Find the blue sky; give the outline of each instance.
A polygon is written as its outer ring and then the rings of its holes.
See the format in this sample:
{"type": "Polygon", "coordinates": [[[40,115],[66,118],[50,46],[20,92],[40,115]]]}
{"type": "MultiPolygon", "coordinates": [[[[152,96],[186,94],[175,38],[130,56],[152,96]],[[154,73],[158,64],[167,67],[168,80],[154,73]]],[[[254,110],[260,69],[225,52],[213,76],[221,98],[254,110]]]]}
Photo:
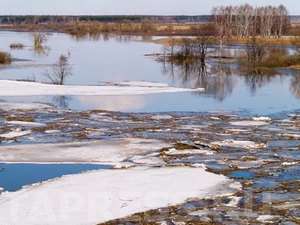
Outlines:
{"type": "Polygon", "coordinates": [[[300,5],[299,0],[245,0],[170,0],[0,0],[1,4],[0,11],[0,15],[7,14],[165,14],[163,15],[172,14],[183,14],[190,15],[209,14],[213,6],[224,4],[234,4],[249,3],[255,5],[262,5],[271,4],[276,5],[283,4],[287,6],[291,14],[300,14],[300,5]]]}

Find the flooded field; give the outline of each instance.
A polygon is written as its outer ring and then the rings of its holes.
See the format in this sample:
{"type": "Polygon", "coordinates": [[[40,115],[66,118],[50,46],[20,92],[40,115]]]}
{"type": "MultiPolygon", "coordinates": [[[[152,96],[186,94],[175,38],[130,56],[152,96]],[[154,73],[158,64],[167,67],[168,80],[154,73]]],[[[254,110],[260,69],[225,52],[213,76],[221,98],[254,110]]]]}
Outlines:
{"type": "MultiPolygon", "coordinates": [[[[299,75],[297,71],[291,70],[281,71],[274,75],[242,75],[235,69],[235,65],[230,63],[219,63],[211,59],[204,74],[194,68],[175,67],[171,68],[156,61],[153,57],[144,55],[162,52],[162,46],[144,40],[140,37],[111,37],[85,38],[77,39],[66,34],[50,33],[47,37],[46,50],[42,53],[35,52],[32,47],[33,33],[11,32],[0,31],[0,48],[11,53],[12,57],[18,60],[11,65],[0,69],[0,80],[33,80],[41,82],[49,82],[46,75],[61,54],[70,54],[73,75],[67,78],[65,85],[105,85],[109,83],[117,83],[125,81],[146,81],[164,83],[173,86],[189,88],[205,88],[205,92],[197,93],[176,93],[168,94],[164,93],[144,95],[110,96],[111,97],[94,96],[88,98],[84,96],[29,96],[25,97],[1,96],[0,99],[4,101],[25,102],[41,102],[53,104],[59,107],[77,110],[88,110],[97,109],[128,112],[164,112],[168,111],[191,112],[223,111],[227,112],[238,111],[242,113],[266,115],[280,113],[284,111],[293,111],[299,109],[299,75]],[[10,50],[9,45],[15,42],[22,42],[26,47],[21,50],[10,50]],[[117,101],[119,104],[110,104],[117,101]]],[[[240,46],[232,46],[231,52],[238,51],[240,46]]]]}
{"type": "MultiPolygon", "coordinates": [[[[35,215],[37,220],[50,213],[54,203],[66,189],[74,194],[64,206],[72,199],[78,204],[70,214],[51,224],[82,224],[83,217],[78,218],[77,209],[82,213],[92,209],[103,210],[114,202],[117,207],[89,218],[87,223],[122,224],[271,224],[292,225],[300,223],[300,114],[300,73],[291,69],[282,69],[271,75],[254,75],[242,74],[237,68],[236,62],[228,60],[222,63],[213,58],[208,59],[206,70],[162,64],[147,54],[161,53],[162,46],[139,37],[84,38],[78,39],[65,34],[48,33],[45,51],[37,53],[32,49],[32,33],[0,31],[0,48],[9,52],[14,59],[12,65],[0,67],[0,223],[5,224],[12,221],[2,217],[13,207],[20,206],[20,215],[35,215]],[[72,73],[62,86],[49,84],[46,75],[61,54],[70,54],[72,73]],[[36,215],[34,210],[30,211],[30,199],[34,198],[38,204],[43,204],[37,198],[48,194],[52,197],[50,206],[42,208],[36,215]],[[102,208],[97,208],[99,201],[84,202],[79,198],[88,194],[95,195],[103,202],[102,208]],[[27,46],[23,49],[13,50],[8,47],[13,42],[21,42],[27,46]],[[152,191],[148,196],[143,194],[148,190],[152,191]]],[[[242,46],[229,46],[228,51],[241,51],[242,46]]],[[[15,221],[27,224],[39,224],[19,218],[15,221]]],[[[62,213],[66,212],[67,207],[61,207],[62,213]]]]}

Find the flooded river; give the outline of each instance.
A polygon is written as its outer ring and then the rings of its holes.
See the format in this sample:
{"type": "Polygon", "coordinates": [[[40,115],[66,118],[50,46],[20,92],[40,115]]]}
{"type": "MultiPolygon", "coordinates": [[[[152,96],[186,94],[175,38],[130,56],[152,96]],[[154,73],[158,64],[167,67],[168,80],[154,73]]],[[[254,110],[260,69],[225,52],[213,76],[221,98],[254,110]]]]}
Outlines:
{"type": "Polygon", "coordinates": [[[194,88],[205,88],[205,92],[197,93],[175,93],[169,94],[165,93],[135,96],[108,96],[104,97],[98,96],[62,96],[14,97],[0,97],[2,101],[29,102],[41,102],[53,104],[59,107],[80,110],[100,109],[113,111],[132,112],[200,112],[217,111],[230,112],[234,111],[246,114],[262,114],[266,115],[277,114],[283,111],[293,111],[299,109],[300,97],[300,75],[296,71],[288,70],[278,72],[278,75],[242,75],[234,69],[234,65],[209,62],[206,74],[186,68],[170,68],[158,62],[152,57],[144,55],[162,52],[162,45],[143,41],[142,37],[133,37],[87,38],[77,39],[66,34],[52,33],[47,36],[46,49],[44,53],[37,53],[32,48],[32,33],[16,32],[8,32],[0,31],[0,49],[10,52],[13,58],[20,60],[5,68],[0,68],[0,79],[21,80],[35,80],[41,82],[48,82],[46,74],[57,61],[61,54],[69,54],[72,66],[72,76],[68,77],[65,84],[70,85],[100,85],[108,82],[139,81],[146,81],[164,83],[172,86],[194,88]],[[20,50],[10,50],[9,45],[15,42],[20,42],[27,46],[20,50]]]}
{"type": "MultiPolygon", "coordinates": [[[[32,34],[27,32],[12,32],[0,31],[0,49],[9,52],[14,59],[12,65],[0,67],[0,80],[49,82],[46,75],[62,53],[70,55],[72,74],[64,84],[68,86],[105,86],[122,87],[124,81],[148,81],[146,84],[167,85],[162,87],[173,87],[173,92],[112,95],[53,95],[48,94],[31,96],[0,96],[0,187],[9,192],[15,192],[25,186],[41,182],[47,183],[51,179],[60,181],[62,176],[86,173],[92,176],[91,170],[110,171],[138,168],[199,168],[242,185],[234,187],[223,186],[219,189],[231,190],[230,194],[217,195],[221,191],[216,188],[214,196],[208,196],[204,199],[190,199],[186,202],[175,206],[155,209],[106,224],[154,224],[231,224],[271,224],[292,225],[300,223],[300,166],[300,114],[300,73],[292,69],[278,70],[274,75],[250,75],[237,71],[235,62],[221,62],[209,58],[205,72],[192,68],[166,65],[157,61],[150,54],[162,52],[162,46],[140,37],[106,37],[77,39],[66,34],[52,33],[47,35],[45,52],[35,52],[32,48],[32,34]],[[10,49],[9,45],[16,42],[23,43],[27,47],[17,50],[10,49]]],[[[193,175],[193,179],[200,180],[204,177],[193,175]]],[[[240,48],[236,46],[229,49],[233,51],[240,48]]],[[[110,176],[102,177],[109,180],[110,176]]],[[[7,192],[2,195],[10,196],[7,192]]],[[[106,180],[100,181],[106,184],[106,180]]]]}

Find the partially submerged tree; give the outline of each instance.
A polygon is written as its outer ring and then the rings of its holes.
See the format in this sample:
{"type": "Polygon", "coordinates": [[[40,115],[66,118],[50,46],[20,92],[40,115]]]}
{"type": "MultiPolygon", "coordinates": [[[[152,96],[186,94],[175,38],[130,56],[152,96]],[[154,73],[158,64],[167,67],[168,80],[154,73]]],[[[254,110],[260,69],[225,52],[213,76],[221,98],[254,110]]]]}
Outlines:
{"type": "Polygon", "coordinates": [[[246,46],[246,50],[248,65],[254,68],[258,66],[262,62],[263,58],[266,53],[266,47],[263,43],[259,43],[255,37],[252,37],[250,41],[249,40],[246,46]]]}
{"type": "Polygon", "coordinates": [[[45,52],[45,48],[44,44],[47,40],[47,38],[46,34],[37,32],[33,34],[33,47],[35,51],[36,52],[40,54],[40,53],[44,53],[45,52]]]}
{"type": "Polygon", "coordinates": [[[163,60],[166,60],[170,62],[179,63],[185,63],[192,62],[192,63],[196,62],[202,65],[205,65],[208,50],[208,46],[213,43],[211,38],[208,36],[200,36],[196,38],[188,38],[178,39],[176,42],[175,39],[171,39],[163,49],[164,54],[163,55],[163,60]]]}
{"type": "Polygon", "coordinates": [[[205,66],[206,60],[208,49],[209,44],[211,44],[211,41],[209,37],[203,36],[199,36],[194,42],[194,46],[196,54],[197,55],[199,56],[200,62],[203,66],[204,64],[205,66]]]}
{"type": "Polygon", "coordinates": [[[62,55],[59,58],[58,62],[54,65],[52,71],[49,73],[48,71],[46,75],[52,84],[59,85],[64,85],[66,78],[72,75],[72,67],[69,62],[70,54],[68,56],[62,55]]]}

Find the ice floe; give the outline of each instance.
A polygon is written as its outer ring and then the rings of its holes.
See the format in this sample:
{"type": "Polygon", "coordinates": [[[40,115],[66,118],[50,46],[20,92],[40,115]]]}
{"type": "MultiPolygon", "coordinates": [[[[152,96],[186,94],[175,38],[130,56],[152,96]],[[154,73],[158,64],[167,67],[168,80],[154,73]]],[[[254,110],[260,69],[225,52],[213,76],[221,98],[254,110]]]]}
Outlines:
{"type": "Polygon", "coordinates": [[[134,164],[150,165],[153,166],[161,166],[165,165],[165,162],[159,157],[160,153],[159,152],[155,152],[147,155],[137,155],[127,159],[134,164]]]}
{"type": "Polygon", "coordinates": [[[23,136],[30,134],[31,134],[31,130],[24,130],[26,131],[18,130],[17,128],[17,130],[2,134],[0,134],[0,137],[3,138],[7,139],[11,139],[23,136]]]}
{"type": "Polygon", "coordinates": [[[53,134],[61,132],[60,130],[45,130],[45,133],[49,134],[53,134]]]}
{"type": "Polygon", "coordinates": [[[295,134],[297,133],[282,133],[284,134],[279,134],[279,136],[291,138],[299,139],[300,138],[300,134],[299,133],[295,134]]]}
{"type": "Polygon", "coordinates": [[[260,121],[250,120],[246,120],[244,121],[236,121],[230,122],[231,125],[238,126],[261,126],[268,125],[269,123],[265,121],[260,121]]]}
{"type": "Polygon", "coordinates": [[[0,102],[0,109],[3,110],[7,111],[12,110],[34,110],[50,108],[52,107],[48,105],[47,104],[35,103],[15,103],[9,102],[11,103],[5,102],[0,102]]]}
{"type": "Polygon", "coordinates": [[[34,225],[46,224],[57,225],[65,224],[66,225],[92,225],[110,220],[127,216],[135,213],[182,203],[189,199],[194,197],[201,198],[216,194],[214,190],[218,188],[223,189],[233,182],[223,176],[210,173],[200,168],[172,167],[170,168],[136,168],[116,170],[106,170],[96,171],[75,175],[64,176],[62,178],[31,186],[16,192],[4,192],[0,197],[0,224],[11,224],[34,225]]]}
{"type": "Polygon", "coordinates": [[[253,117],[252,119],[255,121],[271,121],[273,120],[269,117],[253,117]]]}
{"type": "Polygon", "coordinates": [[[284,162],[280,165],[285,166],[291,166],[296,165],[299,163],[297,162],[284,162]]]}
{"type": "Polygon", "coordinates": [[[255,149],[266,148],[266,145],[262,143],[256,143],[252,141],[242,141],[232,140],[228,139],[228,140],[213,142],[210,144],[214,146],[225,147],[240,148],[255,149]]]}
{"type": "Polygon", "coordinates": [[[155,82],[143,81],[122,81],[124,82],[112,83],[111,84],[124,86],[128,86],[145,87],[168,87],[168,84],[155,82]]]}
{"type": "Polygon", "coordinates": [[[174,118],[172,116],[168,115],[155,115],[151,117],[151,119],[156,120],[168,120],[174,118]]]}
{"type": "Polygon", "coordinates": [[[138,95],[145,94],[164,93],[181,92],[196,91],[200,91],[197,89],[189,89],[172,87],[165,85],[157,85],[157,83],[153,83],[147,82],[148,86],[143,86],[139,85],[121,86],[114,85],[108,86],[96,86],[56,85],[39,83],[33,82],[11,81],[5,80],[0,80],[0,96],[37,96],[41,95],[54,96],[58,95],[65,96],[98,96],[105,95],[103,96],[122,95],[138,95]]]}
{"type": "Polygon", "coordinates": [[[269,215],[261,215],[257,218],[257,222],[258,221],[262,223],[269,223],[274,224],[274,220],[278,219],[278,218],[277,216],[269,215]]]}
{"type": "Polygon", "coordinates": [[[43,123],[34,122],[22,121],[6,121],[7,124],[16,125],[27,127],[42,127],[47,125],[43,123]]]}
{"type": "MultiPolygon", "coordinates": [[[[123,139],[114,139],[105,141],[77,142],[54,144],[28,144],[20,145],[0,146],[0,162],[12,163],[16,162],[23,163],[87,163],[85,162],[94,163],[104,163],[111,164],[123,162],[133,157],[142,156],[153,153],[158,152],[160,149],[168,146],[168,144],[157,140],[130,138],[125,138],[123,139]]],[[[149,162],[151,161],[148,156],[147,160],[144,157],[144,160],[149,162]]],[[[142,160],[140,157],[139,164],[142,160]]]]}
{"type": "Polygon", "coordinates": [[[226,204],[226,206],[231,207],[237,207],[242,198],[241,197],[233,196],[232,195],[230,202],[226,204]]]}
{"type": "Polygon", "coordinates": [[[192,149],[178,150],[174,148],[172,148],[166,151],[164,151],[164,154],[172,156],[173,154],[173,156],[180,155],[188,155],[199,154],[208,155],[212,155],[214,154],[213,151],[211,151],[203,149],[192,149]]]}

